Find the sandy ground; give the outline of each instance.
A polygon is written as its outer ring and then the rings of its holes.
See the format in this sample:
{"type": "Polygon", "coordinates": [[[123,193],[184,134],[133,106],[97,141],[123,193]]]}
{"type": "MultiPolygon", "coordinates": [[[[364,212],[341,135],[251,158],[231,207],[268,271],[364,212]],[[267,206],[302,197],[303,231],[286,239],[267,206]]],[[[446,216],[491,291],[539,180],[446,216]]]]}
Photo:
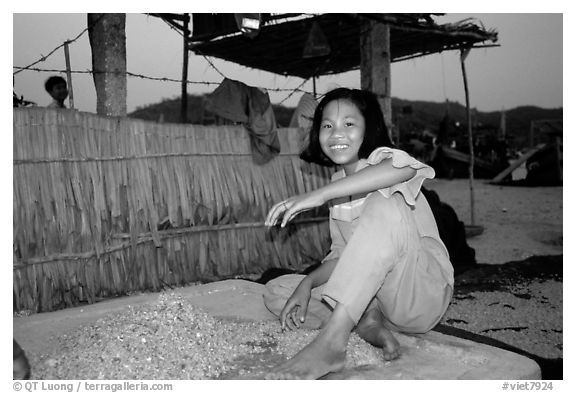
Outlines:
{"type": "MultiPolygon", "coordinates": [[[[474,225],[484,226],[484,231],[481,235],[467,239],[469,245],[476,250],[477,263],[494,264],[522,260],[535,255],[558,255],[563,253],[563,187],[520,187],[491,185],[478,178],[474,183],[474,225]]],[[[442,178],[425,181],[425,187],[438,193],[441,200],[454,208],[460,220],[467,225],[471,225],[471,201],[470,183],[468,179],[446,180],[442,178]]]]}

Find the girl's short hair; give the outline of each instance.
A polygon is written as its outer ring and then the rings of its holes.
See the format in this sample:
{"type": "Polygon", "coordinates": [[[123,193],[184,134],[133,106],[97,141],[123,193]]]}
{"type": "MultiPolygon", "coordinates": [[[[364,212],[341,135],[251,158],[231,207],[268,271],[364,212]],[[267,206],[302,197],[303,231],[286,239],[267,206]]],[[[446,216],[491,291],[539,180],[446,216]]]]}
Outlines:
{"type": "Polygon", "coordinates": [[[300,153],[300,158],[308,162],[319,164],[325,166],[331,166],[336,165],[323,153],[319,140],[320,128],[324,109],[329,103],[335,100],[348,100],[356,106],[364,118],[365,122],[365,132],[363,140],[359,150],[359,158],[367,158],[377,147],[392,147],[393,144],[389,136],[388,132],[380,106],[375,94],[366,90],[343,88],[337,88],[327,93],[320,102],[315,111],[312,124],[310,131],[308,146],[300,153]]]}

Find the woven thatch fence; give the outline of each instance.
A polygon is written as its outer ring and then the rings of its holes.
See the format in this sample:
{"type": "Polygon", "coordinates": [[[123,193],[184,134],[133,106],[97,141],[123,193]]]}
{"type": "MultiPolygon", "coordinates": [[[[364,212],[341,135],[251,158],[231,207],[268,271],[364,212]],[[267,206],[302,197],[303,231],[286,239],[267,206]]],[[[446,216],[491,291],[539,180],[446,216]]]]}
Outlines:
{"type": "Polygon", "coordinates": [[[47,311],[137,291],[154,290],[201,281],[209,281],[249,274],[258,274],[271,267],[283,267],[299,270],[322,258],[328,246],[326,211],[322,209],[306,213],[286,229],[268,229],[262,225],[269,208],[283,198],[318,187],[329,180],[329,170],[298,159],[301,135],[299,129],[279,129],[282,153],[264,166],[253,164],[247,131],[241,126],[218,127],[153,123],[130,119],[105,118],[75,111],[34,108],[30,109],[14,109],[13,166],[13,236],[14,252],[13,285],[15,310],[47,311]]]}

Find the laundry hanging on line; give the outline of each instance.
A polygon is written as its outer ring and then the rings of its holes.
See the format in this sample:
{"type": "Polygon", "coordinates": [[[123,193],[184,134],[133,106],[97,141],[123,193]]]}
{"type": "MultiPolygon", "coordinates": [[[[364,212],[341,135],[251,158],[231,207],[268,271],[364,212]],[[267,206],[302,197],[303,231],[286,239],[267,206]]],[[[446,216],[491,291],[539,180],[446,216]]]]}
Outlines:
{"type": "Polygon", "coordinates": [[[279,154],[281,148],[278,136],[275,117],[268,93],[258,88],[247,85],[241,82],[225,78],[222,82],[207,98],[205,109],[223,118],[243,124],[249,133],[253,159],[255,163],[261,165],[266,163],[279,154]]]}

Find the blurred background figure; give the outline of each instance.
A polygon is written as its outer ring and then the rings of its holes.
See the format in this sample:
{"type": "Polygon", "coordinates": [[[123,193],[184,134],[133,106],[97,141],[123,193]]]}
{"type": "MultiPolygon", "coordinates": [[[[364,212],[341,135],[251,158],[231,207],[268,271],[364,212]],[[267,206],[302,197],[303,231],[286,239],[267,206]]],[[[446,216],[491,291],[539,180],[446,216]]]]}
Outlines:
{"type": "Polygon", "coordinates": [[[46,80],[45,85],[45,89],[50,96],[51,96],[53,100],[47,107],[52,108],[66,108],[64,102],[68,95],[69,94],[66,80],[59,76],[51,76],[46,80]]]}

